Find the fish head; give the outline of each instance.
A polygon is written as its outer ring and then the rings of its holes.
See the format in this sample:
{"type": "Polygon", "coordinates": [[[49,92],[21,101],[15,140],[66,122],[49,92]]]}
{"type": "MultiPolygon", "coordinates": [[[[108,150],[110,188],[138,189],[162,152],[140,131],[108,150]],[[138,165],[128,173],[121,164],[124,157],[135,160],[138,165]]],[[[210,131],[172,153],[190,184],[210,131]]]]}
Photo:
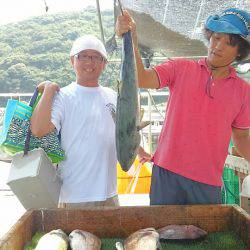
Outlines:
{"type": "Polygon", "coordinates": [[[162,228],[158,230],[157,230],[160,236],[160,239],[169,239],[176,240],[181,239],[181,240],[185,239],[186,240],[193,239],[197,239],[203,237],[207,235],[207,232],[193,225],[169,225],[167,226],[162,228]]]}
{"type": "Polygon", "coordinates": [[[99,238],[93,234],[88,232],[76,229],[77,230],[72,231],[69,236],[69,240],[71,249],[76,250],[93,249],[93,250],[98,249],[100,249],[101,245],[101,242],[99,238]]]}
{"type": "Polygon", "coordinates": [[[77,250],[84,249],[86,248],[87,242],[86,236],[80,231],[82,230],[75,230],[71,232],[69,236],[70,247],[73,249],[77,250]]]}
{"type": "Polygon", "coordinates": [[[124,246],[125,250],[133,249],[140,250],[155,250],[158,248],[159,240],[159,235],[157,231],[153,228],[145,228],[147,229],[142,229],[137,231],[131,235],[125,240],[125,244],[124,246]]]}
{"type": "Polygon", "coordinates": [[[189,238],[194,239],[201,238],[207,235],[207,232],[200,228],[193,225],[188,225],[187,228],[187,232],[188,232],[187,234],[189,238]]]}
{"type": "Polygon", "coordinates": [[[67,250],[68,246],[68,236],[60,229],[56,230],[53,230],[50,232],[42,236],[38,242],[37,247],[36,245],[36,250],[52,249],[56,249],[67,250]]]}

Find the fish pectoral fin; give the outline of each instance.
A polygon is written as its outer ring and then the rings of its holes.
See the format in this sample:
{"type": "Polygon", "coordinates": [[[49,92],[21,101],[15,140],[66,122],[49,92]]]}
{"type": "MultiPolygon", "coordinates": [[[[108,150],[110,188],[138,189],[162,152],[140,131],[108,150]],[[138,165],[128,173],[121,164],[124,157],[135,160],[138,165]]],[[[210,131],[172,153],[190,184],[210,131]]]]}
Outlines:
{"type": "Polygon", "coordinates": [[[139,131],[147,126],[152,122],[149,121],[142,121],[137,127],[137,131],[139,131]]]}

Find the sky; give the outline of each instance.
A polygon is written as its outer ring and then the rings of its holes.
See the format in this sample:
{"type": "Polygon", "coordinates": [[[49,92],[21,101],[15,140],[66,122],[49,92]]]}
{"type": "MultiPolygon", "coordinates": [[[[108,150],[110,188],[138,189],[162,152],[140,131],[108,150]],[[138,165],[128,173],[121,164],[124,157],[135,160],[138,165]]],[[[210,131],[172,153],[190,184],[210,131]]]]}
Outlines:
{"type": "MultiPolygon", "coordinates": [[[[0,0],[0,25],[21,21],[34,16],[38,16],[50,14],[60,12],[75,11],[79,11],[90,5],[96,7],[96,0],[0,0]],[[46,14],[45,7],[45,1],[49,9],[46,14]]],[[[99,0],[101,10],[106,9],[113,9],[113,0],[99,0]]]]}

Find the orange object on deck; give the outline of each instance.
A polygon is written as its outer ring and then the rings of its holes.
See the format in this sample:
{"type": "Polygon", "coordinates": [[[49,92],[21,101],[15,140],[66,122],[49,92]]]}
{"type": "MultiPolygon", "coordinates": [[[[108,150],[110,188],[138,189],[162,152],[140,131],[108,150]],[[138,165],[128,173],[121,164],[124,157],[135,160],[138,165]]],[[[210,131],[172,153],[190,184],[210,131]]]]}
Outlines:
{"type": "Polygon", "coordinates": [[[150,190],[151,180],[152,169],[149,163],[145,163],[141,166],[138,159],[137,157],[131,169],[127,172],[123,171],[119,163],[117,163],[117,178],[118,194],[128,194],[132,193],[139,194],[148,194],[150,190]],[[140,171],[138,176],[136,179],[136,172],[140,171]]]}

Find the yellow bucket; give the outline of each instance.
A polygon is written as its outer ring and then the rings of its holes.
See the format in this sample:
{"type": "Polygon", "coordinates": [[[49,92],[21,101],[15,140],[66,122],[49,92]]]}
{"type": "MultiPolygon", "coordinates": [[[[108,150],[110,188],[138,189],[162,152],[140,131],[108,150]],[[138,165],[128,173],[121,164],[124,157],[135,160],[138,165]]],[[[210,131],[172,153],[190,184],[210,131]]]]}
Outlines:
{"type": "Polygon", "coordinates": [[[131,193],[140,194],[148,194],[150,190],[151,180],[151,176],[152,172],[151,168],[148,163],[145,163],[141,166],[140,166],[139,161],[137,157],[131,169],[127,172],[123,171],[119,163],[117,165],[117,178],[118,194],[127,194],[131,193]],[[134,176],[134,172],[139,171],[139,169],[137,169],[141,167],[139,174],[138,179],[134,176]],[[133,186],[136,185],[135,187],[133,186]]]}

